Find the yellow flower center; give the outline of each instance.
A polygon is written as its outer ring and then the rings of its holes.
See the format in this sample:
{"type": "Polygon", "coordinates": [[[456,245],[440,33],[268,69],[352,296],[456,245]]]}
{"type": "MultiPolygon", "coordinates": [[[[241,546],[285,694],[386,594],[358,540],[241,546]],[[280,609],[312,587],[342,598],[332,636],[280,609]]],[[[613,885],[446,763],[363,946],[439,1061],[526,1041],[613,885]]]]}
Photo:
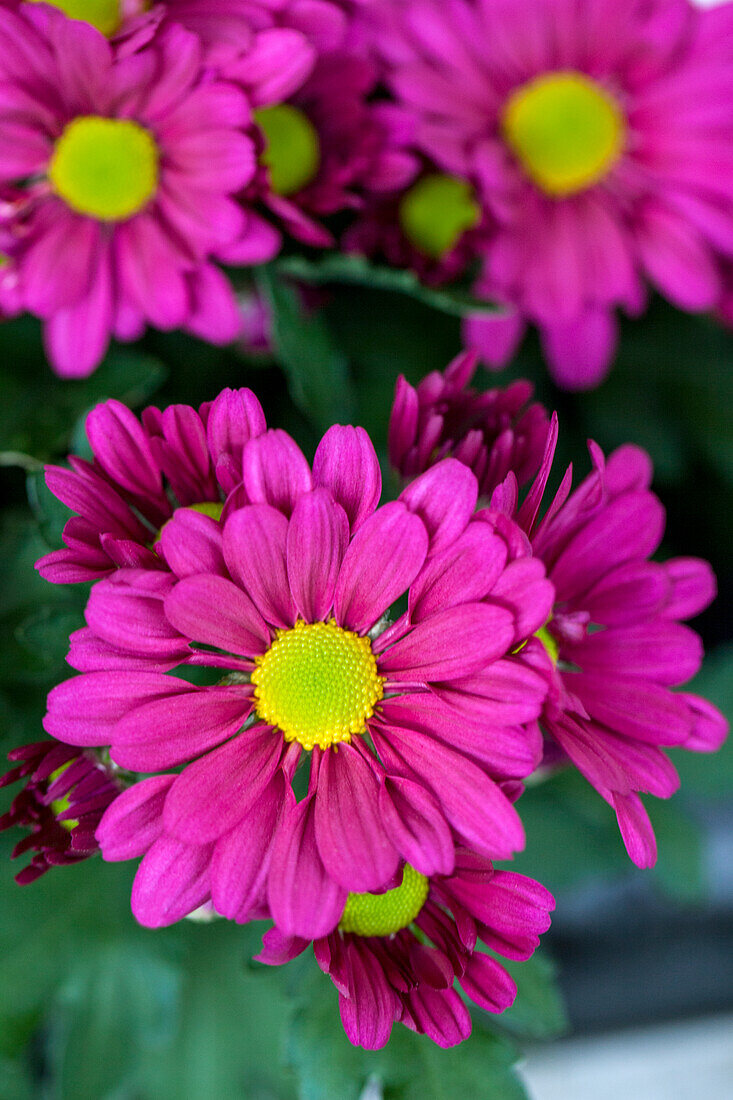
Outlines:
{"type": "Polygon", "coordinates": [[[48,170],[49,179],[54,190],[73,210],[103,221],[114,222],[126,220],[143,209],[156,192],[158,180],[158,149],[150,133],[135,122],[91,115],[78,117],[68,124],[56,143],[48,170]]]}
{"type": "Polygon", "coordinates": [[[428,878],[407,864],[404,868],[402,884],[381,894],[365,893],[349,893],[343,914],[338,926],[341,931],[362,936],[388,936],[408,926],[417,916],[423,907],[429,891],[428,878]]]}
{"type": "Polygon", "coordinates": [[[443,174],[425,175],[408,190],[400,202],[398,216],[403,232],[413,246],[424,255],[437,260],[453,249],[463,234],[478,224],[481,216],[480,208],[475,200],[473,190],[465,180],[443,174]]]}
{"type": "MultiPolygon", "coordinates": [[[[56,817],[67,811],[71,803],[70,798],[72,788],[63,797],[53,800],[50,805],[50,809],[56,817]]],[[[74,762],[70,760],[51,773],[48,780],[49,786],[74,762]]],[[[73,830],[79,823],[78,819],[68,819],[57,823],[69,831],[73,830]]]]}
{"type": "Polygon", "coordinates": [[[276,194],[286,196],[296,193],[313,180],[317,173],[320,161],[320,151],[317,131],[305,114],[296,108],[285,104],[255,110],[254,117],[264,136],[266,144],[260,160],[269,169],[270,185],[276,194]]]}
{"type": "Polygon", "coordinates": [[[530,178],[547,194],[558,197],[574,194],[594,185],[605,177],[620,157],[625,142],[626,126],[619,104],[597,83],[578,72],[555,72],[539,76],[517,89],[505,104],[502,120],[503,131],[507,142],[530,178]]]}
{"type": "Polygon", "coordinates": [[[58,9],[74,20],[88,22],[103,34],[110,37],[116,33],[121,23],[120,0],[31,0],[31,2],[45,2],[58,9]]]}
{"type": "Polygon", "coordinates": [[[340,628],[333,620],[308,624],[299,619],[291,630],[277,630],[275,640],[264,655],[256,658],[257,667],[252,674],[257,713],[263,721],[279,728],[287,741],[297,741],[309,751],[317,746],[323,749],[340,742],[351,742],[351,735],[364,733],[365,724],[383,693],[383,680],[379,675],[369,639],[340,628]]]}

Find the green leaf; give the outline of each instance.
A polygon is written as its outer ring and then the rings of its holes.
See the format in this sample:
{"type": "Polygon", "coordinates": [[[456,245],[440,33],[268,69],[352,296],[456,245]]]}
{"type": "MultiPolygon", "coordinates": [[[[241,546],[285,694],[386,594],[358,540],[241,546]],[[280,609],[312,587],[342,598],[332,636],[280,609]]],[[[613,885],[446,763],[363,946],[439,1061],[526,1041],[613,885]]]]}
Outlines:
{"type": "Polygon", "coordinates": [[[316,285],[323,285],[331,283],[361,286],[371,289],[387,291],[408,296],[438,311],[461,317],[468,314],[494,315],[501,311],[498,305],[474,298],[470,290],[454,287],[437,289],[424,286],[413,271],[374,265],[362,257],[337,254],[331,254],[317,261],[311,261],[302,257],[287,257],[277,262],[277,269],[289,278],[316,285]]]}
{"type": "Polygon", "coordinates": [[[88,379],[66,380],[56,377],[44,360],[38,325],[28,317],[3,324],[3,361],[0,367],[0,384],[3,394],[3,422],[0,434],[0,451],[19,452],[23,455],[44,460],[68,448],[71,429],[79,417],[100,401],[113,397],[133,406],[146,400],[163,382],[166,373],[159,361],[137,349],[113,348],[99,367],[88,379]]]}
{"type": "Polygon", "coordinates": [[[141,1058],[147,1051],[164,1052],[173,1034],[180,991],[180,976],[177,969],[158,955],[152,946],[123,941],[94,946],[80,959],[58,994],[51,1012],[50,1070],[54,1078],[54,1093],[61,1100],[76,1100],[87,1097],[103,1100],[122,1089],[135,1086],[141,1058]]]}
{"type": "Polygon", "coordinates": [[[679,798],[668,800],[647,799],[647,806],[657,840],[658,856],[653,872],[657,885],[667,894],[681,903],[690,903],[700,900],[705,895],[705,885],[702,837],[700,827],[688,814],[679,798]]]}
{"type": "Polygon", "coordinates": [[[281,279],[270,265],[258,269],[258,286],[270,308],[272,316],[272,337],[278,356],[286,375],[291,396],[295,404],[323,431],[335,422],[347,423],[351,420],[354,407],[354,398],[345,357],[335,344],[323,313],[305,315],[296,290],[281,279]]]}
{"type": "Polygon", "coordinates": [[[327,977],[314,970],[301,984],[299,1003],[293,1015],[287,1047],[288,1058],[298,1077],[300,1100],[358,1100],[369,1083],[380,1088],[385,1097],[403,1100],[452,1100],[461,1095],[479,1100],[520,1100],[526,1095],[513,1070],[517,1052],[510,1043],[486,1031],[476,1030],[469,1040],[450,1050],[442,1050],[426,1037],[417,1035],[396,1023],[387,1046],[379,1051],[368,1051],[352,1046],[343,1031],[338,1012],[338,994],[327,977]]]}
{"type": "Polygon", "coordinates": [[[521,1038],[532,1039],[552,1039],[568,1031],[569,1023],[561,993],[556,981],[556,969],[554,963],[540,951],[536,951],[530,959],[518,962],[501,957],[497,960],[511,975],[517,985],[517,997],[513,1005],[498,1017],[492,1017],[482,1013],[475,1016],[482,1025],[498,1026],[521,1038]]]}
{"type": "Polygon", "coordinates": [[[62,546],[62,534],[65,524],[71,517],[72,513],[69,508],[54,496],[46,485],[44,471],[40,469],[29,473],[26,479],[26,489],[30,506],[39,528],[41,535],[45,541],[49,550],[55,550],[62,546]]]}

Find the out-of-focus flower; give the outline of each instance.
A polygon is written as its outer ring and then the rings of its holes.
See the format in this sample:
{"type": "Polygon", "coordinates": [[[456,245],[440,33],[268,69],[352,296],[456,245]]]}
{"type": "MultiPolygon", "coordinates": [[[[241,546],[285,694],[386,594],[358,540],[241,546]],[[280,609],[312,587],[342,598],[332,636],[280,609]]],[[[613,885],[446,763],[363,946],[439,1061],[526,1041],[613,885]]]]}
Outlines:
{"type": "MultiPolygon", "coordinates": [[[[446,1048],[469,1037],[472,1021],[467,1007],[453,985],[457,980],[465,997],[488,1012],[499,1013],[511,1005],[517,993],[513,980],[495,959],[478,949],[479,941],[505,958],[529,959],[549,923],[555,900],[542,885],[516,873],[495,871],[489,861],[466,850],[458,850],[452,874],[426,877],[407,864],[396,877],[398,884],[379,893],[350,894],[336,930],[313,943],[316,959],[338,990],[342,1024],[352,1044],[378,1050],[387,1043],[395,1020],[446,1048]]],[[[265,934],[259,961],[278,966],[300,954],[308,945],[306,940],[285,936],[276,927],[265,934]]]]}
{"type": "Polygon", "coordinates": [[[63,535],[66,548],[48,553],[35,564],[42,577],[54,583],[75,583],[98,579],[125,565],[163,570],[167,564],[165,526],[178,508],[201,514],[189,520],[203,529],[221,517],[227,494],[240,484],[243,445],[266,429],[264,414],[255,395],[248,388],[237,391],[226,389],[213,402],[202,405],[198,411],[186,405],[173,405],[162,412],[153,406],[144,409],[141,422],[120,402],[111,400],[97,406],[87,417],[86,428],[95,461],[70,456],[71,469],[55,466],[46,467],[46,481],[50,491],[77,514],[65,524],[63,535]]]}
{"type": "Polygon", "coordinates": [[[93,586],[86,614],[89,633],[84,648],[98,670],[68,681],[51,692],[45,729],[61,741],[86,746],[110,745],[110,756],[119,766],[151,776],[126,791],[108,811],[97,833],[106,859],[144,857],[133,887],[133,909],[142,924],[169,924],[210,899],[219,913],[242,922],[260,909],[262,895],[283,933],[313,937],[328,934],[339,921],[348,893],[379,889],[405,859],[422,874],[452,873],[455,840],[490,858],[507,858],[523,844],[523,829],[512,802],[540,758],[541,742],[535,722],[548,683],[527,658],[544,652],[532,635],[548,618],[554,595],[540,562],[526,558],[527,541],[511,520],[474,516],[479,484],[469,469],[449,458],[411,483],[397,501],[378,506],[382,483],[376,454],[364,430],[334,425],[323,437],[311,468],[293,440],[282,431],[267,432],[244,445],[242,486],[229,497],[229,516],[221,525],[181,509],[160,536],[170,573],[125,568],[93,586]],[[183,662],[221,670],[218,686],[199,687],[168,673],[183,662]],[[408,608],[389,626],[384,615],[404,595],[408,608]]]}
{"type": "Polygon", "coordinates": [[[722,298],[721,261],[733,251],[733,126],[728,95],[733,79],[733,3],[702,12],[684,0],[453,0],[386,0],[371,16],[380,16],[375,41],[385,60],[387,81],[402,108],[415,122],[415,145],[447,174],[470,183],[493,227],[477,289],[481,295],[514,307],[513,316],[471,320],[466,343],[480,347],[488,364],[498,367],[510,357],[528,321],[538,324],[553,377],[566,388],[596,385],[610,366],[616,341],[615,308],[637,315],[644,309],[648,282],[682,310],[713,310],[722,298]]]}
{"type": "Polygon", "coordinates": [[[31,862],[15,876],[21,886],[32,882],[53,866],[79,862],[100,850],[94,834],[105,810],[120,792],[120,786],[93,754],[48,740],[17,748],[8,754],[11,761],[18,762],[17,766],[0,778],[0,788],[26,778],[24,788],[15,798],[9,810],[0,817],[0,830],[16,826],[31,830],[14,848],[12,858],[33,850],[31,862]]]}
{"type": "Polygon", "coordinates": [[[516,511],[516,486],[511,479],[495,493],[494,504],[516,519],[530,536],[533,554],[543,561],[557,592],[552,617],[538,634],[555,668],[540,724],[562,751],[614,809],[628,853],[638,867],[654,865],[657,841],[638,792],[668,798],[679,787],[678,773],[662,750],[673,746],[701,752],[715,751],[726,737],[728,723],[713,705],[692,693],[670,691],[696,674],[703,656],[700,636],[679,622],[697,615],[715,597],[715,578],[708,563],[696,558],[675,558],[661,564],[648,560],[662,540],[665,518],[661,503],[649,489],[653,469],[648,454],[631,445],[618,448],[606,461],[598,446],[590,445],[594,470],[572,494],[570,468],[542,521],[536,518],[550,470],[557,432],[554,422],[543,466],[523,505],[516,511]]]}
{"type": "Polygon", "coordinates": [[[545,448],[549,425],[548,413],[540,403],[528,404],[534,391],[531,383],[519,380],[503,390],[496,389],[481,393],[468,388],[478,359],[476,352],[466,352],[456,358],[443,373],[435,371],[428,375],[414,389],[402,375],[397,382],[389,429],[389,456],[391,464],[406,481],[426,470],[438,460],[452,455],[472,470],[478,480],[481,497],[489,497],[511,470],[521,486],[537,473],[545,448]]]}
{"type": "Polygon", "coordinates": [[[217,78],[206,64],[201,40],[178,24],[166,26],[139,51],[127,54],[113,46],[91,25],[70,19],[46,5],[25,5],[17,12],[0,9],[0,57],[4,89],[0,115],[0,186],[17,188],[16,199],[2,208],[2,237],[9,240],[5,276],[16,279],[24,307],[44,319],[47,350],[57,372],[69,376],[87,375],[98,364],[112,334],[123,341],[137,338],[148,323],[165,330],[182,327],[212,342],[228,342],[239,332],[240,320],[232,288],[214,261],[245,264],[270,259],[279,246],[279,235],[250,207],[233,198],[251,182],[257,172],[257,135],[251,119],[251,107],[268,105],[271,95],[288,94],[302,77],[297,60],[313,61],[311,48],[299,32],[268,30],[265,47],[255,34],[247,51],[251,92],[217,78]]]}

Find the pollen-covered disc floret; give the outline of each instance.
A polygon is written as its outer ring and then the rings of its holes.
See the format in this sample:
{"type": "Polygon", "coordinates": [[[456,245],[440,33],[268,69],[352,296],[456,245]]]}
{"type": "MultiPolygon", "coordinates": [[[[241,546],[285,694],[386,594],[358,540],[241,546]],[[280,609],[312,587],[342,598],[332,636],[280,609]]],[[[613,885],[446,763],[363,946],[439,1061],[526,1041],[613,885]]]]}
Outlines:
{"type": "Polygon", "coordinates": [[[309,751],[316,746],[323,749],[340,742],[350,742],[352,734],[363,733],[366,719],[372,716],[374,705],[382,698],[383,680],[379,675],[369,639],[339,627],[333,620],[308,624],[299,619],[291,630],[278,630],[274,642],[263,656],[256,658],[257,667],[252,676],[257,712],[265,722],[279,727],[288,741],[297,741],[309,751]]]}
{"type": "Polygon", "coordinates": [[[406,863],[401,884],[382,893],[350,893],[338,926],[340,931],[361,936],[388,936],[408,927],[421,911],[429,892],[429,882],[427,877],[406,863]]]}

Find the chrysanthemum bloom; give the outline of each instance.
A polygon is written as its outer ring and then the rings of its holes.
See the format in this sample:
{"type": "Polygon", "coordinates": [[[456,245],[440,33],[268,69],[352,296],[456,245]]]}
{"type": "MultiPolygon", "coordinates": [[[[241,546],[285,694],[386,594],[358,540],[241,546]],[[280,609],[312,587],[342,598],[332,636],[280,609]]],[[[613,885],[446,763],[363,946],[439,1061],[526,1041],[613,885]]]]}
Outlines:
{"type": "Polygon", "coordinates": [[[125,565],[157,569],[166,567],[166,541],[161,532],[178,507],[201,513],[201,519],[190,518],[192,525],[219,520],[227,496],[240,482],[243,445],[266,429],[265,418],[257,398],[249,389],[225,390],[213,402],[203,404],[198,411],[186,405],[173,405],[162,412],[153,406],[144,409],[141,422],[121,403],[112,399],[97,406],[87,416],[86,429],[94,456],[93,463],[73,455],[69,459],[72,469],[48,465],[45,479],[50,491],[77,514],[66,523],[63,534],[65,549],[50,552],[35,564],[42,577],[54,583],[77,583],[98,579],[125,565]]]}
{"type": "Polygon", "coordinates": [[[15,798],[9,810],[0,817],[0,831],[15,826],[30,829],[29,834],[16,845],[12,854],[13,859],[29,850],[34,852],[30,863],[15,876],[20,886],[30,883],[46,872],[50,867],[78,862],[100,850],[94,834],[103,813],[120,792],[120,787],[109,772],[93,754],[52,741],[44,741],[17,748],[8,754],[10,760],[19,762],[17,766],[0,778],[0,788],[27,777],[25,787],[15,798]]]}
{"type": "Polygon", "coordinates": [[[161,540],[174,575],[137,569],[121,570],[93,587],[85,617],[92,635],[110,654],[106,668],[66,682],[50,693],[46,730],[68,744],[109,747],[112,760],[128,770],[154,775],[127,790],[108,811],[97,833],[106,859],[145,855],[134,882],[133,909],[140,922],[154,926],[173,922],[211,898],[217,911],[240,922],[250,918],[264,891],[274,920],[284,934],[316,937],[329,933],[340,920],[348,893],[380,889],[405,859],[422,874],[452,873],[455,840],[490,858],[507,858],[524,843],[521,822],[511,802],[542,752],[536,719],[547,683],[518,649],[546,620],[554,597],[540,563],[526,557],[525,537],[505,516],[497,527],[473,514],[479,491],[475,476],[450,458],[411,483],[399,500],[378,507],[381,482],[377,457],[364,430],[334,426],[317,448],[312,470],[292,439],[282,431],[268,432],[244,446],[241,503],[222,524],[197,529],[184,509],[168,523],[161,540]],[[192,659],[224,676],[216,686],[201,687],[166,673],[192,659]],[[407,607],[390,627],[382,617],[404,595],[407,607]]]}
{"type": "Polygon", "coordinates": [[[443,373],[435,371],[425,377],[415,390],[402,375],[398,378],[390,421],[388,441],[390,464],[408,481],[443,457],[452,456],[470,467],[478,480],[480,495],[487,499],[511,470],[521,486],[537,473],[545,448],[549,424],[547,412],[540,403],[528,404],[533,393],[531,382],[517,381],[504,390],[496,389],[481,393],[468,388],[478,359],[476,352],[466,352],[456,358],[443,373]]]}
{"type": "MultiPolygon", "coordinates": [[[[516,873],[494,871],[489,861],[467,850],[458,850],[452,874],[426,877],[407,864],[396,876],[397,884],[380,893],[349,894],[337,929],[313,943],[316,960],[338,989],[341,1018],[350,1042],[373,1050],[385,1046],[396,1020],[444,1047],[452,1046],[471,1035],[471,1018],[467,1007],[453,985],[457,980],[465,997],[488,1012],[499,1013],[513,1004],[517,986],[498,961],[478,949],[479,941],[506,958],[524,960],[530,957],[549,923],[555,900],[541,884],[516,873]]],[[[276,927],[265,934],[259,960],[274,966],[288,961],[307,948],[307,940],[284,936],[276,927]]]]}
{"type": "Polygon", "coordinates": [[[516,487],[511,478],[495,494],[494,505],[514,516],[530,535],[533,554],[543,561],[557,592],[551,619],[540,635],[556,669],[541,720],[542,728],[614,809],[628,853],[637,866],[652,866],[657,856],[654,832],[638,792],[669,798],[680,785],[676,770],[663,751],[669,745],[707,753],[718,749],[727,734],[726,720],[709,702],[693,694],[669,690],[691,678],[699,669],[703,651],[699,636],[679,621],[699,614],[715,596],[715,579],[709,564],[696,558],[675,558],[661,564],[647,559],[658,549],[664,530],[664,511],[657,497],[649,491],[653,468],[647,454],[634,446],[622,446],[605,461],[600,449],[591,444],[594,470],[572,494],[570,468],[543,519],[537,523],[538,510],[549,473],[556,437],[553,430],[543,466],[522,507],[516,512],[516,487]]]}
{"type": "Polygon", "coordinates": [[[480,346],[489,364],[500,365],[509,358],[528,320],[539,326],[550,367],[557,381],[570,389],[595,385],[608,369],[616,342],[615,308],[637,315],[644,307],[647,282],[684,311],[713,309],[721,297],[721,262],[733,249],[733,131],[729,103],[733,71],[733,4],[702,11],[685,0],[478,0],[386,0],[378,11],[387,16],[378,40],[388,64],[387,81],[401,105],[415,117],[418,147],[448,172],[475,185],[483,208],[497,223],[478,287],[483,296],[514,306],[513,316],[471,321],[467,343],[480,346]]]}
{"type": "Polygon", "coordinates": [[[284,35],[286,52],[312,54],[304,37],[292,31],[268,31],[269,51],[252,44],[250,78],[257,96],[216,78],[205,64],[201,40],[178,25],[167,26],[139,52],[124,57],[91,25],[69,19],[45,5],[25,5],[17,13],[0,9],[0,67],[3,73],[3,99],[0,109],[0,185],[20,187],[25,199],[4,212],[2,222],[18,243],[11,253],[26,308],[44,319],[47,350],[55,369],[63,375],[87,375],[98,363],[112,334],[123,341],[137,338],[148,323],[165,330],[182,327],[212,342],[228,342],[238,333],[240,321],[232,288],[214,261],[243,264],[265,261],[277,251],[279,235],[251,209],[232,200],[254,177],[257,167],[251,105],[266,105],[271,84],[283,94],[282,62],[271,36],[284,35]]]}

